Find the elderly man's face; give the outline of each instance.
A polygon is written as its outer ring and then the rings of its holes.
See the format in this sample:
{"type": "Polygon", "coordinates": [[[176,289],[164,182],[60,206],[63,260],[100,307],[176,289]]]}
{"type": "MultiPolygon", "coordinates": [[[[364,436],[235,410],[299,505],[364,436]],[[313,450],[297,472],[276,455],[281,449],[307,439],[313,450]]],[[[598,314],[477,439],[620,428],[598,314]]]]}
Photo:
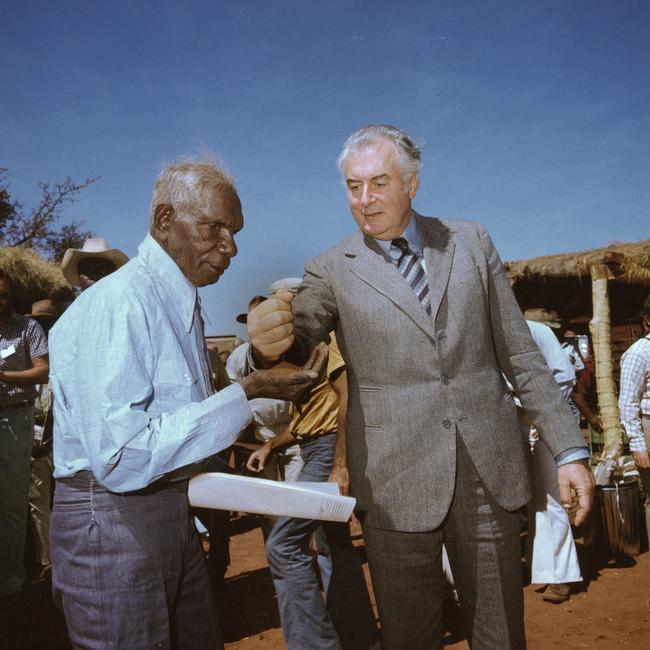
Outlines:
{"type": "Polygon", "coordinates": [[[345,160],[343,171],[347,188],[347,195],[352,214],[359,228],[366,234],[374,238],[385,240],[391,240],[401,235],[407,226],[411,217],[411,201],[417,192],[418,176],[414,174],[410,179],[407,192],[404,192],[403,180],[397,163],[393,143],[386,141],[379,141],[373,145],[350,152],[345,160]]]}
{"type": "MultiPolygon", "coordinates": [[[[163,247],[174,260],[184,274],[194,286],[200,287],[215,283],[229,265],[230,259],[238,253],[234,238],[235,234],[243,228],[243,219],[240,201],[236,193],[228,189],[214,191],[206,205],[202,207],[190,207],[176,210],[161,238],[157,231],[157,239],[163,241],[163,247]]],[[[158,210],[168,206],[158,206],[158,210]]]]}

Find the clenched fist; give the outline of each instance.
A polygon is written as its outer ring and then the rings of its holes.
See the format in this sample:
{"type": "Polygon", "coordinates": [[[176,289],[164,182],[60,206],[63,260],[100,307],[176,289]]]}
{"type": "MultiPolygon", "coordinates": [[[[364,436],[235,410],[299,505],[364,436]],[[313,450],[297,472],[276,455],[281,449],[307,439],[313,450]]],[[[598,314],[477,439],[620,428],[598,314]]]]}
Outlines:
{"type": "Polygon", "coordinates": [[[294,297],[293,293],[283,290],[277,292],[270,298],[260,304],[248,313],[247,320],[249,337],[254,349],[256,358],[268,364],[275,362],[291,347],[294,341],[293,316],[291,303],[294,297]]]}

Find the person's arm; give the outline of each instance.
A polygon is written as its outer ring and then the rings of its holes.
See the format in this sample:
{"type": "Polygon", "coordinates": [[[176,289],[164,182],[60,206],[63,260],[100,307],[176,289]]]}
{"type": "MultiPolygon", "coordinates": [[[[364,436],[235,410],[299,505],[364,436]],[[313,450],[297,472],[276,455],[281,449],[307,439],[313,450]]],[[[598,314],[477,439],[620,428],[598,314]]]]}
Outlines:
{"type": "Polygon", "coordinates": [[[578,506],[575,516],[575,524],[580,525],[586,518],[593,505],[594,479],[588,465],[588,451],[575,420],[559,389],[534,343],[510,285],[503,265],[487,231],[479,224],[478,234],[488,265],[488,297],[490,313],[490,322],[498,363],[517,393],[530,420],[534,423],[556,460],[565,452],[576,449],[587,458],[568,461],[557,468],[561,501],[568,510],[573,502],[571,491],[572,487],[578,496],[578,506]]]}
{"type": "Polygon", "coordinates": [[[42,357],[35,357],[31,359],[32,367],[24,370],[18,370],[0,371],[0,382],[11,384],[26,386],[40,384],[47,384],[49,373],[49,365],[48,356],[42,357]]]}
{"type": "Polygon", "coordinates": [[[270,457],[274,454],[289,446],[295,444],[296,440],[289,428],[287,428],[266,442],[262,447],[251,454],[247,462],[246,466],[250,471],[261,472],[265,467],[270,457]]]}
{"type": "Polygon", "coordinates": [[[595,432],[602,433],[602,426],[599,419],[594,413],[588,404],[584,396],[576,386],[571,395],[572,400],[595,432]]]}
{"type": "Polygon", "coordinates": [[[345,425],[346,419],[348,398],[347,381],[347,374],[345,370],[342,370],[335,379],[330,381],[339,398],[337,421],[337,429],[336,442],[332,467],[328,481],[337,483],[341,494],[347,496],[349,493],[349,478],[346,454],[346,438],[345,425]]]}
{"type": "Polygon", "coordinates": [[[274,371],[255,372],[240,384],[232,385],[199,402],[190,402],[191,387],[196,379],[179,367],[174,367],[174,359],[181,358],[180,350],[160,350],[157,336],[158,332],[149,320],[152,305],[147,298],[129,292],[120,296],[121,308],[116,310],[111,293],[102,296],[104,303],[93,304],[83,332],[71,338],[63,318],[51,332],[52,386],[55,398],[55,429],[78,438],[95,478],[110,491],[125,492],[140,489],[176,470],[203,460],[230,446],[253,417],[247,400],[260,396],[294,398],[316,381],[324,363],[322,356],[316,359],[316,368],[281,375],[274,371]]]}
{"type": "Polygon", "coordinates": [[[294,364],[303,364],[315,346],[321,342],[330,342],[330,332],[335,331],[338,318],[338,308],[335,296],[328,280],[330,273],[325,255],[321,255],[307,263],[303,281],[295,295],[289,292],[278,292],[252,310],[248,315],[248,331],[251,343],[249,361],[252,368],[265,367],[277,362],[281,357],[294,364]]]}

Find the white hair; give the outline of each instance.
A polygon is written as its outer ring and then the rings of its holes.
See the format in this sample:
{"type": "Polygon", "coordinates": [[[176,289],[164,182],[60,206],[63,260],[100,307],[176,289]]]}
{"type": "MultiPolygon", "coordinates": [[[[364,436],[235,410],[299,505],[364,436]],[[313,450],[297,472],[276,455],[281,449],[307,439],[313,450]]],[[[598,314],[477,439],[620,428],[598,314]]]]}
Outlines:
{"type": "Polygon", "coordinates": [[[397,164],[401,174],[404,186],[404,191],[408,192],[410,178],[419,172],[421,161],[420,147],[416,146],[408,134],[397,127],[386,125],[369,125],[358,130],[348,137],[337,160],[337,165],[340,172],[344,174],[343,168],[347,157],[351,152],[372,146],[381,140],[390,142],[394,147],[397,164]]]}
{"type": "Polygon", "coordinates": [[[236,194],[236,187],[233,179],[226,171],[223,165],[217,163],[213,154],[208,152],[201,160],[183,160],[178,163],[165,165],[155,182],[151,206],[151,219],[153,223],[154,211],[158,205],[170,205],[176,209],[191,208],[205,208],[215,190],[230,190],[236,194]]]}

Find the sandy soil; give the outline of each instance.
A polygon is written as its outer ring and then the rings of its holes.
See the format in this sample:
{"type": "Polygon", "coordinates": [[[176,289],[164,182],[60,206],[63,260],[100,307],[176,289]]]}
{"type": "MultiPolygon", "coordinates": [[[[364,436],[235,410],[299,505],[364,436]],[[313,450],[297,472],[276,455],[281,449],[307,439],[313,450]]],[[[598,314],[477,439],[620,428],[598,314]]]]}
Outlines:
{"type": "MultiPolygon", "coordinates": [[[[585,582],[579,585],[568,602],[557,605],[543,601],[539,585],[528,585],[525,590],[527,636],[530,650],[563,650],[584,648],[610,650],[621,648],[650,648],[650,554],[646,552],[633,560],[624,560],[618,563],[596,555],[591,549],[587,549],[578,541],[581,566],[585,582]]],[[[227,574],[227,594],[225,634],[226,648],[233,650],[280,650],[285,647],[277,613],[273,588],[264,556],[261,530],[244,528],[242,532],[233,536],[231,543],[231,565],[227,574]]],[[[458,650],[469,647],[461,630],[459,613],[449,608],[446,612],[446,647],[458,650]]],[[[355,529],[355,541],[363,559],[363,544],[360,531],[355,529]]]]}

